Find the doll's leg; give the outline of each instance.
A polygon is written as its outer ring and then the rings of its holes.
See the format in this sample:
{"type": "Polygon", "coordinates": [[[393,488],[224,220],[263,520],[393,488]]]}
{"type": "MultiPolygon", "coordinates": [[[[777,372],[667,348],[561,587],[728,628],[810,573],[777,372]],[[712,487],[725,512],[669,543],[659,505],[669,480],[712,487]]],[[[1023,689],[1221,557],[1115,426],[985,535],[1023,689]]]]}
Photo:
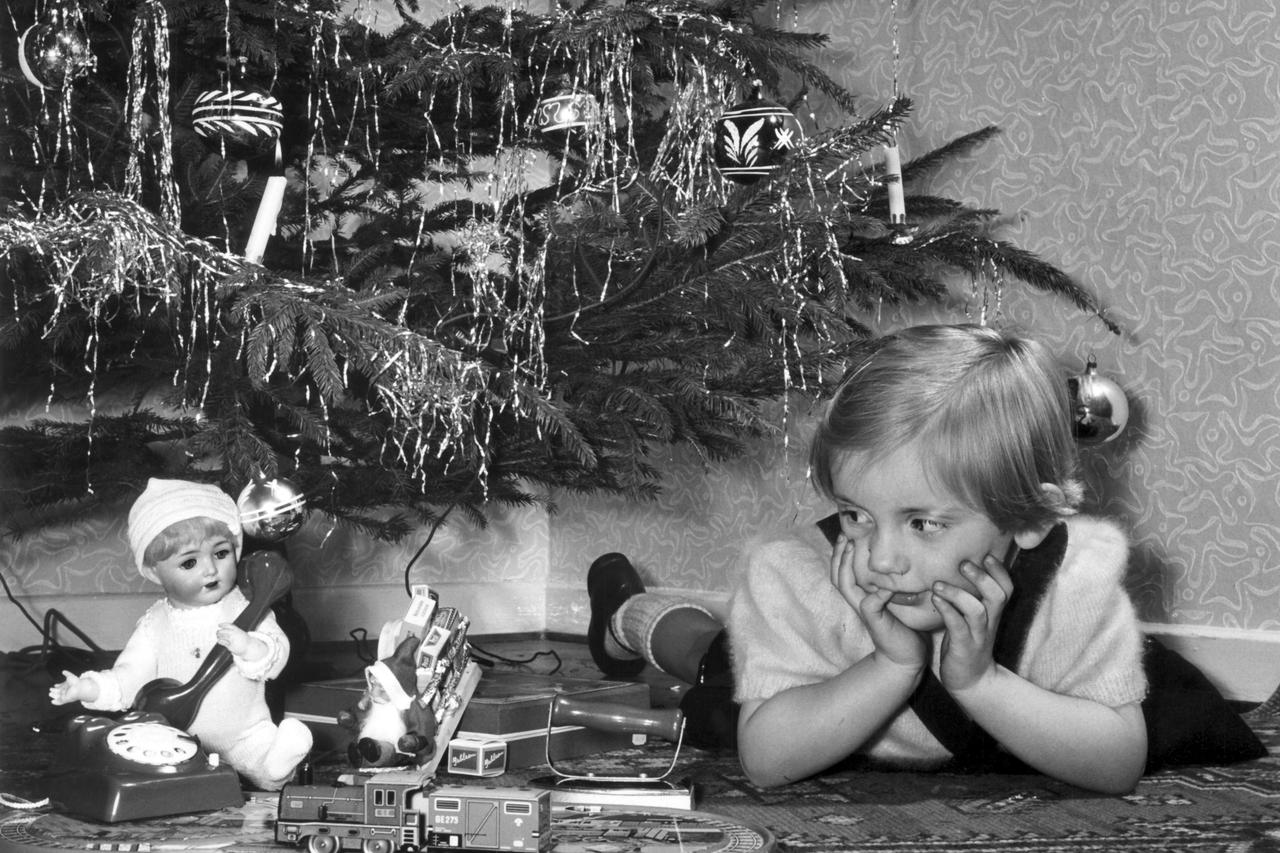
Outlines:
{"type": "Polygon", "coordinates": [[[268,720],[253,725],[239,738],[226,755],[227,762],[259,788],[267,791],[278,790],[292,778],[297,767],[306,757],[312,746],[312,734],[305,724],[296,719],[287,717],[277,726],[268,720]]]}
{"type": "Polygon", "coordinates": [[[297,719],[286,717],[278,724],[275,738],[267,750],[263,760],[263,770],[270,779],[282,785],[293,776],[297,767],[307,756],[311,749],[313,742],[312,733],[306,725],[297,719]]]}

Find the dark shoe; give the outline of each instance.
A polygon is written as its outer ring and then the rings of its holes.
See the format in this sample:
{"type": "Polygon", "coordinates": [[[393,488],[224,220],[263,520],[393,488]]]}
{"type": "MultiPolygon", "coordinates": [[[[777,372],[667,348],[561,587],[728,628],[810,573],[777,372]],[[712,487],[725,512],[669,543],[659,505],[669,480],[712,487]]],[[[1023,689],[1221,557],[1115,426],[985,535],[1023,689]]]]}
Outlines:
{"type": "Polygon", "coordinates": [[[727,630],[722,630],[712,641],[700,662],[695,685],[706,686],[732,689],[734,685],[727,630]]]}
{"type": "Polygon", "coordinates": [[[630,561],[621,553],[608,553],[595,560],[588,570],[587,586],[591,607],[591,614],[588,632],[588,648],[598,668],[606,675],[614,677],[631,677],[642,671],[646,664],[644,658],[624,659],[614,658],[606,653],[604,643],[613,616],[624,602],[632,596],[645,591],[643,583],[630,561]]]}

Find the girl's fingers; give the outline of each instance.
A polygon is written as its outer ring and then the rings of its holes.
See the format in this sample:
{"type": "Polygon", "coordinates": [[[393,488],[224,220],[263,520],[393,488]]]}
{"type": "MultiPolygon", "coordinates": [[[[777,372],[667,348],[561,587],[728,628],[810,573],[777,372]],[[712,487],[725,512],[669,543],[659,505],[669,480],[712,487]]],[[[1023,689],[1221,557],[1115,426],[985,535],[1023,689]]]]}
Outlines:
{"type": "Polygon", "coordinates": [[[994,581],[1002,591],[1005,601],[1013,593],[1014,584],[1011,576],[1001,560],[989,554],[984,558],[983,565],[986,574],[994,581]]]}
{"type": "Polygon", "coordinates": [[[953,636],[962,631],[973,642],[981,642],[985,636],[989,626],[987,609],[982,601],[963,589],[940,581],[933,586],[933,602],[943,619],[947,629],[953,636]]]}
{"type": "Polygon", "coordinates": [[[839,533],[833,548],[831,563],[831,583],[838,589],[844,589],[841,585],[841,576],[847,568],[851,568],[851,551],[848,540],[844,533],[839,533]]]}

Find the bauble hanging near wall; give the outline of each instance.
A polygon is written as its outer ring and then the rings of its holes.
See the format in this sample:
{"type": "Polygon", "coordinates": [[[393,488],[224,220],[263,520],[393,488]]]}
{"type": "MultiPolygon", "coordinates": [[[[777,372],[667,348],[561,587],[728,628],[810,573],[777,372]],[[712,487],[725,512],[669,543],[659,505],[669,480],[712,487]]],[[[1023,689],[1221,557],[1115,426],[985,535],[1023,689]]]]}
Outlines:
{"type": "Polygon", "coordinates": [[[714,162],[723,176],[740,183],[751,183],[774,172],[794,147],[802,134],[800,126],[794,114],[785,107],[761,97],[761,82],[755,81],[751,95],[746,100],[731,107],[720,116],[716,126],[714,146],[714,162]]]}
{"type": "Polygon", "coordinates": [[[594,96],[584,92],[572,90],[567,90],[555,95],[544,99],[538,104],[535,115],[535,125],[541,133],[553,135],[576,131],[589,131],[600,122],[600,105],[594,96]]]}
{"type": "Polygon", "coordinates": [[[269,542],[278,542],[298,531],[305,520],[305,496],[295,484],[286,478],[269,478],[259,475],[244,487],[236,501],[244,534],[251,538],[269,542]]]}
{"type": "Polygon", "coordinates": [[[216,151],[238,158],[250,158],[263,155],[277,147],[283,127],[283,108],[275,97],[241,79],[202,92],[196,98],[192,111],[192,126],[195,132],[216,151]]]}
{"type": "Polygon", "coordinates": [[[33,84],[42,88],[59,88],[88,73],[96,67],[96,58],[91,51],[88,41],[76,25],[68,21],[61,20],[56,22],[36,24],[26,29],[19,40],[18,57],[19,66],[25,78],[33,84]]]}
{"type": "Polygon", "coordinates": [[[1091,354],[1088,359],[1084,373],[1068,380],[1074,411],[1074,430],[1077,441],[1083,445],[1099,445],[1113,440],[1124,430],[1129,418],[1129,405],[1123,389],[1114,381],[1098,373],[1096,358],[1091,354]]]}

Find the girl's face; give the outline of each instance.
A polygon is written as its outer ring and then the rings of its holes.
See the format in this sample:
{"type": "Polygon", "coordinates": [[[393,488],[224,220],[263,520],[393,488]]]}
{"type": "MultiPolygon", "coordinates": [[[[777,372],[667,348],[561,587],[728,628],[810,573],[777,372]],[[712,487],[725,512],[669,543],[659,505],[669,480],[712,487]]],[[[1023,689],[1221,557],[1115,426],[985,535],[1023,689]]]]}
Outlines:
{"type": "Polygon", "coordinates": [[[894,591],[888,610],[909,628],[929,632],[942,629],[942,620],[932,603],[931,586],[941,580],[976,594],[975,588],[958,571],[965,560],[980,566],[988,553],[1004,561],[1015,537],[998,529],[986,515],[969,507],[931,481],[921,463],[923,447],[914,441],[887,456],[871,458],[866,453],[851,453],[837,459],[833,471],[833,485],[842,529],[854,549],[853,564],[855,581],[865,592],[872,586],[894,591]]]}
{"type": "Polygon", "coordinates": [[[218,602],[234,587],[236,579],[236,554],[232,541],[222,536],[213,536],[182,544],[174,554],[158,562],[153,568],[171,603],[178,607],[193,608],[218,602]]]}

